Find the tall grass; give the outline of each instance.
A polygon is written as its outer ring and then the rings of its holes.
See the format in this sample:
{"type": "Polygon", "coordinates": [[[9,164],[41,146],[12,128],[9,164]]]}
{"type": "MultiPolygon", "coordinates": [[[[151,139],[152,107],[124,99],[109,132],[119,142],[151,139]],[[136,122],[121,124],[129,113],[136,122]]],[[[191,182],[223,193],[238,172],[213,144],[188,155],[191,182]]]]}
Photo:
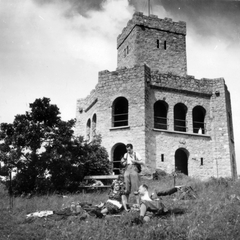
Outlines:
{"type": "MultiPolygon", "coordinates": [[[[182,176],[176,179],[176,185],[185,185],[192,186],[197,196],[197,200],[180,200],[178,193],[170,196],[162,197],[163,204],[172,209],[177,208],[185,209],[185,213],[181,215],[173,215],[163,218],[154,218],[149,222],[142,225],[131,225],[131,220],[138,215],[138,212],[123,213],[121,217],[110,217],[102,219],[98,219],[91,216],[82,221],[78,216],[71,216],[63,220],[56,221],[50,218],[38,218],[30,222],[26,220],[26,214],[36,211],[45,210],[58,210],[74,201],[87,202],[94,204],[98,204],[107,200],[107,192],[100,193],[76,194],[64,196],[57,195],[35,196],[29,199],[18,197],[14,198],[14,205],[11,211],[8,209],[9,205],[9,198],[6,191],[0,186],[0,239],[24,240],[29,239],[46,239],[50,240],[73,239],[122,239],[120,240],[129,239],[175,239],[179,240],[183,239],[196,240],[200,239],[213,240],[223,240],[240,239],[239,235],[240,225],[240,181],[235,182],[228,179],[212,179],[206,182],[202,182],[198,180],[182,176]]],[[[173,186],[173,181],[172,177],[167,176],[157,181],[143,179],[142,181],[150,186],[150,191],[167,189],[173,186]]]]}

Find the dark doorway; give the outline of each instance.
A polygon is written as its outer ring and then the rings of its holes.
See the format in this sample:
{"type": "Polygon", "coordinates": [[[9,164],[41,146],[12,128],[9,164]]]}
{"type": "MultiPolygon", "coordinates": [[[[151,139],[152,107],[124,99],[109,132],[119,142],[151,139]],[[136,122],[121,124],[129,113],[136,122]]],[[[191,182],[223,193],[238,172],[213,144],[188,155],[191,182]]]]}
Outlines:
{"type": "Polygon", "coordinates": [[[125,144],[121,143],[120,143],[116,145],[115,146],[115,147],[113,151],[113,172],[117,175],[119,175],[121,172],[122,167],[121,162],[122,157],[123,157],[126,152],[126,148],[125,144]]]}
{"type": "Polygon", "coordinates": [[[182,149],[178,149],[175,153],[175,171],[183,173],[183,174],[188,175],[188,155],[186,151],[187,150],[182,149]]]}

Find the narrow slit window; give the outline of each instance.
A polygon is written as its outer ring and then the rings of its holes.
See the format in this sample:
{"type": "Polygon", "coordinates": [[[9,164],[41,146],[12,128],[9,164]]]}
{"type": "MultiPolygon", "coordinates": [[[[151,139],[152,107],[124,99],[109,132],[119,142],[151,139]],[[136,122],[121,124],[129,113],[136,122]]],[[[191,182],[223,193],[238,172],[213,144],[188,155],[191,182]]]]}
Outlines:
{"type": "Polygon", "coordinates": [[[164,162],[164,154],[161,154],[161,162],[164,162]]]}
{"type": "Polygon", "coordinates": [[[157,38],[157,48],[159,48],[159,40],[157,38]]]}
{"type": "Polygon", "coordinates": [[[127,55],[129,52],[129,47],[127,45],[127,55]]]}
{"type": "Polygon", "coordinates": [[[165,39],[164,44],[164,50],[168,49],[167,48],[167,43],[165,39]]]}
{"type": "Polygon", "coordinates": [[[203,166],[203,158],[201,158],[200,161],[200,166],[203,166]]]}

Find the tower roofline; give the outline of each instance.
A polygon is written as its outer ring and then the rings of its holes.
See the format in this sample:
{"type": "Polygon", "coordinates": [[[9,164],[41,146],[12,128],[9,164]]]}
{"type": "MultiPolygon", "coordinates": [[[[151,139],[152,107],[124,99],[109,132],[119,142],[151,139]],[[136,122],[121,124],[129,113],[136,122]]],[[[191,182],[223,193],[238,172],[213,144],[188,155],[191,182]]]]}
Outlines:
{"type": "Polygon", "coordinates": [[[121,34],[117,37],[117,48],[119,48],[119,47],[126,38],[128,36],[135,26],[142,26],[148,28],[153,28],[162,31],[170,32],[178,34],[186,35],[186,23],[182,21],[177,22],[173,22],[171,18],[167,18],[161,19],[157,17],[159,16],[154,15],[146,16],[141,12],[137,12],[133,14],[133,18],[132,19],[128,21],[127,25],[123,30],[121,34]]]}

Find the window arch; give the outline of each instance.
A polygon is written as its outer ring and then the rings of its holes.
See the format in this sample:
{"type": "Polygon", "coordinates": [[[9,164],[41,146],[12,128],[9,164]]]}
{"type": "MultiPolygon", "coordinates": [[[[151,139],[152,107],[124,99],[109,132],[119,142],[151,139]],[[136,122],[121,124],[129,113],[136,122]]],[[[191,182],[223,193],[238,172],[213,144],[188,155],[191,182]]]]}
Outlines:
{"type": "Polygon", "coordinates": [[[91,121],[92,120],[88,119],[86,129],[86,140],[89,141],[90,139],[91,125],[91,121]]]}
{"type": "Polygon", "coordinates": [[[96,136],[96,132],[97,118],[96,114],[94,114],[92,118],[92,137],[95,138],[96,136]]]}
{"type": "Polygon", "coordinates": [[[193,109],[192,113],[193,125],[193,133],[205,134],[206,133],[205,122],[205,118],[206,112],[205,108],[204,108],[201,106],[195,106],[193,109]]]}
{"type": "Polygon", "coordinates": [[[127,126],[128,124],[128,101],[127,99],[123,97],[120,97],[116,99],[115,100],[113,103],[113,109],[112,122],[112,126],[114,127],[127,126]]]}
{"type": "Polygon", "coordinates": [[[187,131],[186,118],[187,108],[184,104],[180,103],[179,103],[174,106],[174,130],[177,131],[185,132],[187,131]]]}
{"type": "Polygon", "coordinates": [[[167,122],[168,104],[164,101],[158,100],[160,101],[155,102],[154,105],[154,128],[159,129],[163,129],[167,130],[168,126],[167,122]]]}

